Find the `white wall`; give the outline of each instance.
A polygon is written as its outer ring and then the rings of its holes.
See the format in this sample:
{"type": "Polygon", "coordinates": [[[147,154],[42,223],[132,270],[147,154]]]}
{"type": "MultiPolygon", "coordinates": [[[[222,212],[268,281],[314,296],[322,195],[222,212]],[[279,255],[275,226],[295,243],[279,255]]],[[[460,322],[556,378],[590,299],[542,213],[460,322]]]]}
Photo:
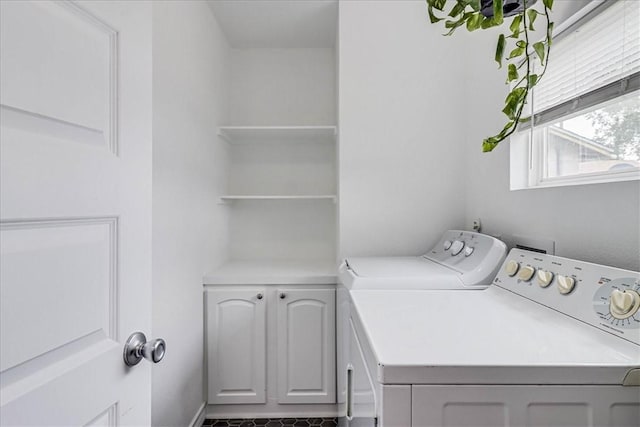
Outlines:
{"type": "Polygon", "coordinates": [[[443,28],[429,23],[425,1],[340,1],[339,34],[339,114],[340,136],[339,152],[340,238],[340,256],[406,254],[422,253],[439,238],[443,230],[464,226],[465,184],[465,128],[459,123],[466,113],[465,79],[472,77],[463,65],[467,51],[459,37],[442,37],[443,28]]]}
{"type": "MultiPolygon", "coordinates": [[[[230,125],[294,126],[309,125],[336,125],[336,61],[334,48],[300,48],[266,49],[233,49],[231,54],[230,125]]],[[[335,205],[328,200],[308,201],[244,202],[229,204],[229,256],[233,259],[311,259],[334,260],[336,255],[336,235],[335,205]]],[[[324,142],[295,145],[288,143],[269,142],[265,144],[236,144],[229,147],[229,175],[227,191],[232,194],[336,194],[336,174],[335,145],[324,142]]]]}
{"type": "Polygon", "coordinates": [[[227,122],[229,49],[214,17],[204,1],[163,1],[153,3],[153,89],[154,93],[153,140],[153,335],[167,340],[167,352],[163,361],[153,367],[152,421],[154,426],[187,426],[205,400],[203,389],[203,322],[202,277],[224,259],[226,248],[226,212],[217,202],[216,195],[221,194],[225,181],[226,145],[216,140],[216,126],[227,122]]]}
{"type": "Polygon", "coordinates": [[[333,49],[325,48],[301,48],[299,49],[233,49],[232,54],[232,69],[230,104],[230,124],[239,125],[334,125],[336,121],[335,102],[335,58],[333,49]]]}
{"type": "MultiPolygon", "coordinates": [[[[497,33],[465,35],[462,31],[456,35],[464,39],[467,46],[466,67],[469,73],[465,89],[468,96],[465,113],[468,118],[466,149],[467,153],[466,170],[466,223],[477,217],[481,218],[484,232],[500,234],[509,242],[512,235],[541,236],[556,241],[556,255],[636,270],[640,270],[640,182],[615,183],[509,191],[509,142],[502,142],[492,153],[481,153],[482,139],[499,131],[506,122],[506,118],[500,111],[503,107],[502,103],[507,91],[504,70],[498,71],[493,60],[497,33]]],[[[557,16],[568,16],[567,8],[581,6],[584,2],[556,2],[557,16]]]]}

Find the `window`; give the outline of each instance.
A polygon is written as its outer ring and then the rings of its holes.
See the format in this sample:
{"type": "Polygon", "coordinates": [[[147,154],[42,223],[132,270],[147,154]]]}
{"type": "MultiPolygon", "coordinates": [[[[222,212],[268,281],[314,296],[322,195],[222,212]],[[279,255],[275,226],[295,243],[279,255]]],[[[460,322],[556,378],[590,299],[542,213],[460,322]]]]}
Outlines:
{"type": "Polygon", "coordinates": [[[533,89],[530,104],[533,108],[533,120],[511,137],[511,189],[640,179],[640,2],[633,0],[596,2],[584,9],[580,18],[566,24],[564,30],[555,36],[547,71],[540,84],[533,89]]]}

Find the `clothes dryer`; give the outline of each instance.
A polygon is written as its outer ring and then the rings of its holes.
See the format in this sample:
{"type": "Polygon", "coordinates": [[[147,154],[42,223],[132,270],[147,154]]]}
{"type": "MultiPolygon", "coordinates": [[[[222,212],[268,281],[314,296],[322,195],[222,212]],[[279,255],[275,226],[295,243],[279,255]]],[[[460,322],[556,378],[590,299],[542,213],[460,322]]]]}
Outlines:
{"type": "MultiPolygon", "coordinates": [[[[586,426],[637,426],[640,419],[640,273],[553,256],[513,249],[490,287],[478,292],[364,290],[351,290],[350,339],[356,347],[351,353],[361,355],[361,363],[351,369],[365,369],[364,377],[370,380],[367,409],[375,415],[359,425],[416,427],[439,426],[586,426]]],[[[352,386],[347,399],[347,412],[353,414],[359,403],[352,386]]]]}

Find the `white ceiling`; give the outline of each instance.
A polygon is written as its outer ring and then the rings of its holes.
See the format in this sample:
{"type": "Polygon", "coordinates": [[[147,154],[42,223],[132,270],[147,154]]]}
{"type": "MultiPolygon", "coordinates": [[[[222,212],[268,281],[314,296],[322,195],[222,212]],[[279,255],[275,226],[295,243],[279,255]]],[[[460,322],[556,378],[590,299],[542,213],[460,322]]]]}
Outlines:
{"type": "Polygon", "coordinates": [[[235,48],[308,48],[335,47],[338,10],[338,0],[207,0],[225,34],[230,45],[235,48]]]}

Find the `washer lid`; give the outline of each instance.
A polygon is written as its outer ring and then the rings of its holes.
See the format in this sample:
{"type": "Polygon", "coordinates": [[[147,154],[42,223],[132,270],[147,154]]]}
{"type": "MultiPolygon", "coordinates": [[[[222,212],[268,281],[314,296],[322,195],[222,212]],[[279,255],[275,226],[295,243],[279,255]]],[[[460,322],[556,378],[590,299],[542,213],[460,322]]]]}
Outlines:
{"type": "Polygon", "coordinates": [[[389,290],[412,289],[461,289],[466,287],[460,279],[460,274],[453,270],[423,257],[370,257],[368,258],[350,258],[345,261],[345,268],[341,268],[340,273],[341,282],[349,289],[385,289],[389,290]]]}
{"type": "Polygon", "coordinates": [[[355,313],[355,323],[362,340],[365,336],[378,365],[377,377],[380,382],[390,384],[621,384],[630,369],[640,367],[640,346],[631,343],[497,287],[493,287],[475,292],[430,291],[380,291],[358,290],[351,292],[355,313]]]}
{"type": "Polygon", "coordinates": [[[460,274],[453,270],[422,257],[412,256],[414,257],[373,257],[351,258],[347,259],[346,262],[355,275],[364,278],[393,278],[422,277],[443,275],[460,274]]]}

